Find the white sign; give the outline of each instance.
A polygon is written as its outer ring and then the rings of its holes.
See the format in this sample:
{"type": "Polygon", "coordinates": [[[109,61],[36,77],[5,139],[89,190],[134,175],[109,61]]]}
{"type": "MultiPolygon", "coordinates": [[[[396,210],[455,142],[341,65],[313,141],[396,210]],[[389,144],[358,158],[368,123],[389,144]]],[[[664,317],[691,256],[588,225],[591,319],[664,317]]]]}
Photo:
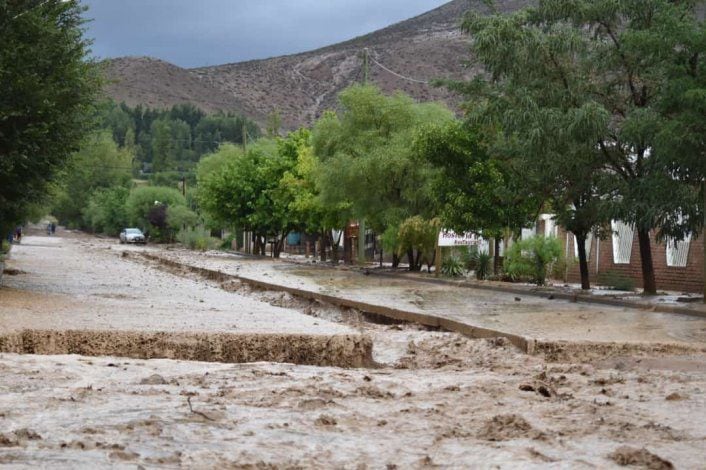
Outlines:
{"type": "Polygon", "coordinates": [[[438,240],[438,244],[440,247],[457,246],[462,246],[479,245],[482,239],[475,234],[469,232],[461,234],[457,234],[450,230],[441,230],[438,240]]]}

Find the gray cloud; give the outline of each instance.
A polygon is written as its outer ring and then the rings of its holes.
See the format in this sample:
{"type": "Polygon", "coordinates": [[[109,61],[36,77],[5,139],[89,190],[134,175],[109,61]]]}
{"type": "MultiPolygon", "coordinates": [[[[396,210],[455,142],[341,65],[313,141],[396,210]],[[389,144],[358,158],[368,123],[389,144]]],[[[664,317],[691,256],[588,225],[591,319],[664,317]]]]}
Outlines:
{"type": "Polygon", "coordinates": [[[184,67],[194,67],[250,60],[300,52],[328,45],[367,33],[438,7],[449,0],[171,0],[83,0],[83,4],[89,7],[86,17],[90,20],[87,35],[94,39],[93,52],[99,59],[129,55],[146,55],[160,58],[184,67]]]}

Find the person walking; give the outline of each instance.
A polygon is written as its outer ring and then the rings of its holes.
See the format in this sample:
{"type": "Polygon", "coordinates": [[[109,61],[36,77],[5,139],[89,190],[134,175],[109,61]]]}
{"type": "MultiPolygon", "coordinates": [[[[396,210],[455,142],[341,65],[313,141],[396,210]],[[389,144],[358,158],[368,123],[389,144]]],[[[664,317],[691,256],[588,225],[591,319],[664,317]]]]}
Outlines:
{"type": "Polygon", "coordinates": [[[15,239],[18,245],[19,244],[21,243],[22,233],[22,228],[21,226],[17,226],[15,230],[15,239]]]}

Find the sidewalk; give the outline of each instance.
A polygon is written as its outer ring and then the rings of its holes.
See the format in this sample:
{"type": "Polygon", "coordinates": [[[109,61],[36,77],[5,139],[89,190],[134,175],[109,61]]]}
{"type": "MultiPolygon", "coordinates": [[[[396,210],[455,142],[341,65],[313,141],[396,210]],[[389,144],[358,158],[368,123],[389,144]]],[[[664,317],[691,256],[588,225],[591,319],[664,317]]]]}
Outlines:
{"type": "Polygon", "coordinates": [[[525,290],[511,293],[469,285],[459,288],[460,283],[404,276],[375,275],[363,270],[322,268],[317,265],[291,263],[269,259],[246,258],[235,255],[215,252],[204,254],[182,250],[164,250],[155,254],[159,257],[183,264],[287,289],[339,298],[351,302],[360,302],[390,310],[392,314],[400,312],[453,322],[483,331],[496,331],[534,341],[559,341],[591,343],[672,344],[689,345],[699,348],[706,348],[706,318],[649,311],[639,308],[569,301],[555,294],[553,299],[547,294],[541,297],[529,287],[525,290]]]}

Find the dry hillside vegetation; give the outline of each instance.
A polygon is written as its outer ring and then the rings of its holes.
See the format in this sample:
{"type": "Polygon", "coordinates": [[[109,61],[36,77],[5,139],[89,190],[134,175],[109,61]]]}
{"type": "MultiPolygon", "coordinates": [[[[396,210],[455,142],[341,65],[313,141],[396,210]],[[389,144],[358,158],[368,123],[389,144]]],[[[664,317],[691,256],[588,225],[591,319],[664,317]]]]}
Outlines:
{"type": "MultiPolygon", "coordinates": [[[[262,123],[276,109],[282,117],[283,126],[288,129],[310,124],[327,109],[335,108],[337,92],[363,78],[363,50],[367,47],[372,60],[368,79],[387,92],[401,90],[420,100],[442,100],[453,106],[454,98],[444,89],[402,79],[376,65],[375,61],[401,75],[423,81],[439,78],[461,78],[473,74],[474,70],[465,66],[468,56],[467,38],[461,33],[459,26],[463,13],[469,9],[488,11],[481,0],[454,0],[430,12],[352,40],[305,53],[259,60],[193,69],[184,69],[157,59],[145,58],[120,58],[106,62],[106,70],[111,82],[106,89],[109,96],[133,106],[139,104],[162,108],[185,102],[192,103],[207,111],[226,110],[240,112],[262,123]]],[[[529,4],[529,0],[497,0],[496,9],[502,12],[514,11],[529,4]]]]}

